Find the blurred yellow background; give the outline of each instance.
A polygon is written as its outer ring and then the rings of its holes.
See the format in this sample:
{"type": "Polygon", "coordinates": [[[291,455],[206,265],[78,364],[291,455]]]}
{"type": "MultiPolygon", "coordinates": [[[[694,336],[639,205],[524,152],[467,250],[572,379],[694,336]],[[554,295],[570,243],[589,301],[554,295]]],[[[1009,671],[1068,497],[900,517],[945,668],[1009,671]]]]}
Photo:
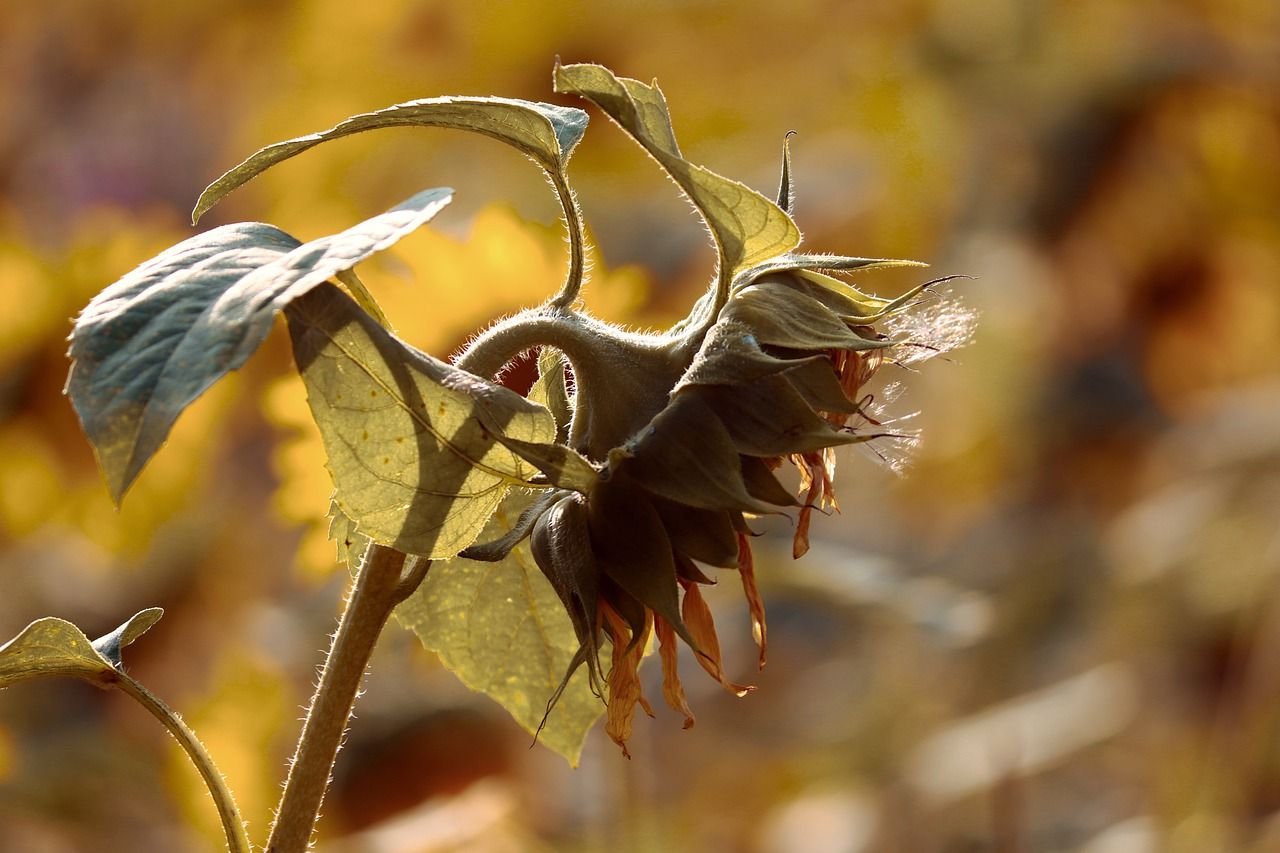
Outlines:
{"type": "MultiPolygon", "coordinates": [[[[769,669],[755,674],[746,609],[735,589],[711,590],[731,677],[760,686],[740,701],[693,674],[685,681],[699,724],[685,733],[673,712],[637,722],[629,763],[596,731],[576,772],[529,740],[493,703],[464,689],[405,631],[387,630],[321,826],[324,851],[1092,851],[1280,851],[1280,12],[1275,0],[929,0],[772,3],[223,2],[8,0],[0,12],[0,639],[44,614],[69,618],[96,637],[147,605],[168,613],[126,656],[132,672],[181,711],[213,751],[261,842],[344,583],[321,527],[329,486],[283,334],[184,415],[169,442],[116,512],[61,388],[71,319],[97,290],[190,231],[187,214],[202,186],[256,148],[400,101],[449,93],[570,102],[551,93],[552,61],[593,61],[663,86],[687,157],[772,194],[784,134],[793,129],[798,221],[812,250],[928,260],[937,274],[972,274],[956,290],[982,315],[975,344],[902,380],[925,437],[905,478],[852,451],[838,473],[842,515],[815,519],[813,552],[793,565],[786,524],[770,525],[758,563],[773,634],[769,669]]],[[[432,185],[455,187],[455,204],[364,273],[403,337],[443,358],[486,322],[554,293],[566,262],[553,198],[534,166],[496,142],[443,131],[395,130],[326,145],[261,177],[202,221],[269,220],[305,240],[337,230],[432,185]]],[[[123,697],[51,681],[0,692],[0,851],[218,850],[221,830],[194,772],[156,724],[123,697]]],[[[655,327],[684,314],[714,266],[702,227],[651,161],[595,111],[570,170],[597,247],[587,301],[606,318],[655,327]]],[[[915,280],[899,270],[861,283],[893,294],[915,280]]]]}

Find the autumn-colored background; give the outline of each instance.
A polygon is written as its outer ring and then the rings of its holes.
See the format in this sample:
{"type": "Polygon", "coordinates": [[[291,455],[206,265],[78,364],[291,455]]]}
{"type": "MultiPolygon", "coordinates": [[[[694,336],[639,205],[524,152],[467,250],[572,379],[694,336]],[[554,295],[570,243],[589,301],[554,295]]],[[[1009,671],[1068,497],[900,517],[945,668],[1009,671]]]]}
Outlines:
{"type": "MultiPolygon", "coordinates": [[[[131,671],[185,714],[224,769],[260,842],[344,583],[321,525],[329,486],[283,334],[190,410],[117,512],[62,391],[70,320],[96,291],[190,232],[187,213],[203,185],[257,147],[400,101],[443,94],[491,94],[572,104],[549,91],[553,60],[602,62],[621,74],[662,82],[686,156],[771,193],[784,134],[793,129],[799,220],[810,249],[928,260],[937,272],[975,275],[958,290],[982,316],[975,344],[906,378],[925,438],[905,478],[852,451],[839,470],[840,516],[816,519],[814,551],[792,564],[786,525],[771,525],[759,569],[770,614],[770,666],[756,674],[744,603],[731,582],[712,596],[731,674],[760,688],[739,700],[692,673],[685,680],[699,722],[687,732],[666,709],[636,725],[630,763],[597,730],[577,771],[529,740],[494,703],[464,688],[394,625],[379,649],[324,816],[321,851],[1093,851],[1280,851],[1280,81],[1280,7],[1272,0],[910,0],[906,2],[679,3],[95,2],[16,0],[0,11],[0,639],[44,614],[68,617],[96,637],[144,606],[164,606],[166,618],[129,652],[131,671]]],[[[326,145],[262,177],[202,221],[270,220],[305,240],[335,231],[429,186],[454,186],[457,200],[437,221],[370,266],[366,277],[406,339],[443,357],[489,320],[552,294],[566,263],[552,196],[534,166],[498,143],[446,131],[397,130],[326,145]]],[[[41,682],[0,692],[0,851],[218,850],[220,829],[196,774],[157,724],[124,698],[77,683],[41,682]]],[[[598,248],[588,302],[609,319],[654,327],[682,315],[711,272],[713,253],[687,204],[631,142],[597,113],[570,169],[598,248]]],[[[897,271],[861,283],[894,294],[915,279],[897,271]]]]}

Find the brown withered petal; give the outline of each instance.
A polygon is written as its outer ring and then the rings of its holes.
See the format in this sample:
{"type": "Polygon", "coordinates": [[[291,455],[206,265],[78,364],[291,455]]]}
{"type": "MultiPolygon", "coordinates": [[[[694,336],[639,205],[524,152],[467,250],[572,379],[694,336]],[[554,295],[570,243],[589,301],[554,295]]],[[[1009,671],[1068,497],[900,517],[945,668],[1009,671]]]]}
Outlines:
{"type": "Polygon", "coordinates": [[[682,582],[684,593],[682,611],[686,623],[705,653],[697,658],[698,662],[708,674],[731,692],[740,697],[754,689],[753,685],[739,685],[727,679],[724,672],[718,638],[711,612],[696,583],[682,582]]]}
{"type": "Polygon", "coordinates": [[[739,570],[751,617],[753,636],[759,650],[758,666],[763,670],[767,659],[767,626],[763,601],[759,594],[755,578],[754,565],[749,541],[745,535],[740,535],[739,541],[740,555],[739,570]]]}
{"type": "Polygon", "coordinates": [[[678,673],[678,648],[675,633],[669,623],[660,617],[654,617],[654,628],[658,640],[663,676],[663,695],[668,706],[684,716],[683,728],[687,729],[695,725],[695,718],[688,704],[678,673]]]}
{"type": "Polygon", "coordinates": [[[631,733],[634,711],[638,703],[652,717],[652,710],[644,699],[638,669],[644,654],[653,618],[647,614],[643,627],[638,635],[632,636],[630,629],[621,617],[606,604],[602,607],[605,629],[612,639],[612,662],[608,678],[608,700],[606,714],[606,732],[621,748],[625,757],[631,757],[626,745],[631,733]]]}

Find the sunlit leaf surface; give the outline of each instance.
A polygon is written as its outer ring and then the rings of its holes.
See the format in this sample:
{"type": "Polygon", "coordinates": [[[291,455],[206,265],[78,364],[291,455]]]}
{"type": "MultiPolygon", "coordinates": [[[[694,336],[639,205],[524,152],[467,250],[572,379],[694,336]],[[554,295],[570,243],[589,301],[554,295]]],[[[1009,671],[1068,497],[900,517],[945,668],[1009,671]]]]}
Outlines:
{"type": "Polygon", "coordinates": [[[537,471],[496,440],[496,432],[524,442],[553,442],[556,425],[547,409],[407,346],[386,331],[337,288],[324,285],[296,301],[286,310],[298,366],[308,390],[308,399],[323,438],[340,510],[373,540],[413,554],[435,558],[451,556],[474,541],[510,484],[521,483],[537,471]]]}
{"type": "MultiPolygon", "coordinates": [[[[563,605],[531,556],[527,539],[499,563],[481,562],[460,558],[434,562],[422,587],[395,611],[401,622],[415,632],[468,687],[485,693],[503,706],[526,731],[535,732],[542,721],[547,705],[580,645],[563,605]]],[[[576,766],[587,731],[604,710],[604,704],[590,692],[586,667],[580,667],[565,689],[539,736],[539,741],[564,756],[576,766]]],[[[490,520],[481,539],[498,538],[512,525],[531,498],[528,494],[513,491],[490,520]]]]}

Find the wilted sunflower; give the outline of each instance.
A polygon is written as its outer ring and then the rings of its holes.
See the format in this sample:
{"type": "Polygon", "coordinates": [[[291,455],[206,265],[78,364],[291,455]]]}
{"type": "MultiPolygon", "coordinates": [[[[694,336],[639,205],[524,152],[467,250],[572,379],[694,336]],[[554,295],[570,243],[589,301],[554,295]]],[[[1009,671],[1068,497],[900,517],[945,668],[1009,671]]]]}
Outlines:
{"type": "Polygon", "coordinates": [[[190,238],[143,264],[95,297],[75,325],[68,390],[118,500],[162,443],[178,414],[221,376],[239,367],[268,335],[274,316],[283,312],[335,486],[334,523],[340,542],[369,541],[399,558],[503,560],[524,540],[566,610],[579,646],[547,711],[584,663],[592,691],[607,699],[607,731],[624,749],[637,703],[647,709],[637,672],[651,635],[657,635],[666,701],[693,722],[677,673],[677,637],[685,642],[711,676],[737,695],[751,689],[726,678],[711,614],[700,592],[713,568],[739,572],[763,666],[767,626],[752,564],[749,518],[797,509],[793,553],[806,551],[812,511],[834,507],[835,447],[860,443],[880,454],[911,437],[886,420],[867,383],[884,364],[907,365],[966,341],[972,317],[923,285],[892,301],[862,293],[838,274],[912,263],[803,253],[792,211],[790,153],[785,145],[778,202],[683,158],[660,90],[591,64],[556,67],[556,90],[591,100],[647,151],[684,192],[705,221],[719,256],[715,280],[684,320],[659,335],[627,332],[593,319],[576,306],[584,274],[584,228],[565,168],[588,123],[582,109],[496,98],[431,98],[352,116],[332,128],[262,148],[211,184],[196,203],[195,218],[258,173],[323,142],[383,126],[451,127],[510,143],[541,166],[560,198],[571,255],[565,286],[549,302],[498,324],[476,338],[452,367],[397,340],[353,267],[429,221],[450,199],[451,190],[431,188],[340,233],[305,243],[263,222],[230,224],[190,238]],[[516,358],[539,351],[538,393],[523,397],[489,380],[516,358]],[[523,511],[508,530],[498,507],[511,486],[523,511]],[[788,461],[800,470],[798,499],[773,474],[788,461]],[[500,537],[476,546],[482,528],[500,537]],[[607,640],[612,665],[599,662],[607,640]]]}
{"type": "MultiPolygon", "coordinates": [[[[894,301],[870,296],[828,273],[915,263],[785,252],[751,265],[701,298],[687,318],[660,335],[624,332],[555,302],[501,324],[479,339],[457,365],[484,376],[503,367],[490,353],[540,348],[540,382],[569,452],[566,458],[549,458],[546,449],[521,448],[560,486],[541,493],[502,539],[469,547],[460,557],[499,561],[528,536],[534,559],[560,597],[581,644],[547,712],[577,668],[587,665],[592,690],[607,700],[607,732],[625,751],[636,704],[652,714],[637,673],[651,635],[657,636],[666,702],[694,724],[677,672],[677,637],[685,642],[710,676],[740,697],[752,688],[726,678],[711,613],[699,589],[712,581],[706,567],[739,572],[763,668],[767,645],[765,610],[754,575],[748,518],[798,508],[793,550],[797,558],[807,550],[810,515],[815,508],[834,508],[835,448],[841,445],[912,440],[911,435],[886,428],[867,383],[884,364],[908,364],[965,342],[972,316],[928,290],[946,278],[924,283],[894,301]],[[800,471],[800,498],[793,496],[772,473],[788,461],[800,471]],[[923,302],[932,303],[924,320],[905,321],[923,302]],[[599,663],[604,639],[609,643],[611,666],[599,663]]],[[[665,105],[657,88],[623,80],[620,97],[665,105]]],[[[789,147],[785,147],[778,207],[792,214],[789,147]]],[[[617,119],[619,103],[603,105],[617,119]]]]}

